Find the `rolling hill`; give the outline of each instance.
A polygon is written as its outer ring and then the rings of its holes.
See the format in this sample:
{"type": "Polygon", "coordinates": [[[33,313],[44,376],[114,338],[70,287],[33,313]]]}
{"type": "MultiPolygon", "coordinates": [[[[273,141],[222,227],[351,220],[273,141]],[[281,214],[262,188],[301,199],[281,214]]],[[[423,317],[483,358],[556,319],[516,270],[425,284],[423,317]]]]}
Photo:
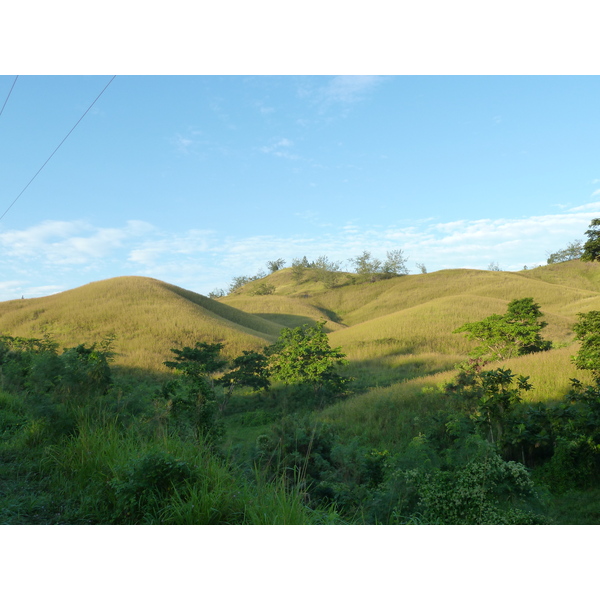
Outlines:
{"type": "Polygon", "coordinates": [[[64,347],[85,343],[99,342],[110,333],[116,333],[115,349],[118,354],[116,363],[124,366],[153,370],[165,370],[161,363],[171,357],[170,348],[193,344],[197,341],[225,342],[224,354],[232,358],[245,349],[257,349],[274,342],[281,327],[256,315],[248,314],[200,295],[157,280],[143,277],[120,277],[92,283],[48,297],[0,303],[0,332],[14,336],[41,337],[46,331],[64,347]]]}
{"type": "Polygon", "coordinates": [[[479,320],[492,313],[503,313],[512,298],[531,297],[540,304],[548,325],[542,334],[559,346],[571,345],[577,312],[600,310],[600,265],[581,262],[577,260],[514,273],[465,269],[446,270],[423,275],[408,275],[374,282],[350,283],[350,276],[338,287],[329,289],[308,277],[301,283],[294,282],[290,268],[277,271],[262,280],[275,288],[273,295],[255,295],[257,281],[252,282],[226,297],[215,300],[158,280],[144,277],[122,277],[91,283],[69,291],[41,298],[0,302],[0,333],[16,336],[41,337],[46,331],[63,346],[97,342],[110,333],[116,333],[117,364],[156,371],[165,370],[161,363],[170,357],[170,347],[193,345],[196,341],[223,342],[225,355],[231,358],[245,349],[259,349],[275,341],[281,329],[324,320],[332,345],[341,347],[352,361],[382,361],[391,366],[417,355],[458,358],[466,356],[474,344],[451,332],[465,322],[479,320]]]}

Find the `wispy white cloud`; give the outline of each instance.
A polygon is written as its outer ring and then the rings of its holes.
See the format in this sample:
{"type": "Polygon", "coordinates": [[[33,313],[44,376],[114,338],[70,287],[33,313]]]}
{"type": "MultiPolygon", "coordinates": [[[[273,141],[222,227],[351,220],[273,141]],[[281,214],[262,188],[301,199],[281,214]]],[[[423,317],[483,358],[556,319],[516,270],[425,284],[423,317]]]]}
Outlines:
{"type": "Polygon", "coordinates": [[[4,261],[34,261],[46,265],[82,265],[109,255],[116,249],[123,247],[127,240],[145,235],[154,230],[153,225],[140,221],[129,221],[123,228],[101,228],[95,227],[84,221],[47,221],[23,230],[10,230],[0,233],[0,245],[4,261]]]}
{"type": "MultiPolygon", "coordinates": [[[[587,213],[594,212],[598,212],[600,209],[600,202],[592,202],[594,203],[589,203],[572,208],[567,211],[571,213],[578,213],[583,212],[587,213]]],[[[592,196],[597,194],[595,192],[592,196]]]]}
{"type": "Polygon", "coordinates": [[[171,144],[176,148],[178,152],[185,154],[189,153],[191,148],[195,142],[190,136],[184,136],[180,134],[176,134],[171,140],[171,144]]]}
{"type": "Polygon", "coordinates": [[[288,151],[287,149],[292,147],[295,144],[290,140],[286,138],[280,138],[267,145],[261,147],[261,152],[275,156],[292,160],[299,160],[299,156],[288,151]]]}
{"type": "Polygon", "coordinates": [[[315,211],[309,210],[304,210],[306,211],[298,212],[294,213],[294,217],[314,223],[316,223],[319,217],[319,213],[315,211]]]}
{"type": "Polygon", "coordinates": [[[132,263],[148,268],[153,268],[160,264],[171,262],[175,257],[178,261],[183,257],[209,251],[214,244],[214,232],[210,230],[191,230],[182,235],[168,235],[164,233],[159,233],[151,238],[143,241],[129,251],[128,260],[132,263]]]}
{"type": "Polygon", "coordinates": [[[364,101],[371,92],[385,81],[386,77],[371,75],[341,75],[327,78],[323,77],[316,79],[303,79],[299,81],[297,90],[298,96],[317,109],[322,115],[335,107],[342,108],[342,116],[347,115],[350,106],[358,102],[364,101]]]}
{"type": "Polygon", "coordinates": [[[271,114],[275,112],[275,108],[271,106],[266,105],[265,103],[261,101],[256,101],[255,105],[258,110],[262,115],[266,115],[271,114]]]}
{"type": "Polygon", "coordinates": [[[378,76],[356,76],[353,75],[349,76],[337,76],[332,78],[322,90],[322,94],[327,102],[353,103],[362,100],[366,94],[372,90],[382,82],[383,78],[378,76]]]}
{"type": "MultiPolygon", "coordinates": [[[[497,262],[504,270],[519,270],[525,265],[545,264],[548,254],[581,237],[592,219],[598,215],[595,203],[553,214],[512,219],[484,219],[441,222],[430,218],[409,223],[403,222],[371,227],[357,220],[315,229],[313,223],[307,233],[290,236],[260,235],[233,237],[224,231],[192,229],[182,232],[169,232],[142,221],[130,221],[121,227],[99,228],[85,222],[45,222],[24,230],[0,232],[0,267],[6,278],[0,285],[0,300],[48,294],[82,285],[90,281],[122,275],[143,275],[160,279],[205,294],[216,288],[227,288],[234,276],[255,274],[266,267],[267,261],[283,258],[289,267],[293,258],[305,256],[311,261],[323,255],[350,268],[349,261],[365,250],[382,259],[389,250],[402,249],[411,264],[424,263],[430,272],[446,268],[473,268],[486,269],[490,262],[497,262]]],[[[316,215],[304,214],[312,221],[316,215]]]]}

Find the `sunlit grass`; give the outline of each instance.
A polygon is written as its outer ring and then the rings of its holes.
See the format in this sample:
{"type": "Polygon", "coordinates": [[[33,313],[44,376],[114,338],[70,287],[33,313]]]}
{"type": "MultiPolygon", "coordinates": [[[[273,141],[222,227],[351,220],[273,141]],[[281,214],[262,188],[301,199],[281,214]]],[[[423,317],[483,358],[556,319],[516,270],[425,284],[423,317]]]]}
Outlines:
{"type": "Polygon", "coordinates": [[[576,369],[570,358],[578,351],[578,344],[573,344],[567,347],[558,348],[547,352],[543,352],[527,355],[496,363],[492,363],[485,368],[496,368],[500,366],[511,369],[515,373],[531,377],[530,381],[534,387],[531,391],[524,393],[524,400],[534,402],[559,401],[570,388],[570,379],[575,378],[587,385],[592,385],[592,379],[589,373],[576,369]]]}
{"type": "Polygon", "coordinates": [[[0,303],[0,332],[15,336],[40,337],[47,331],[63,348],[82,343],[94,343],[111,333],[116,333],[116,364],[151,370],[164,370],[163,361],[169,358],[171,347],[193,346],[196,341],[223,342],[225,356],[235,357],[245,349],[260,349],[276,339],[281,326],[185,290],[152,279],[139,277],[124,277],[93,283],[64,293],[37,299],[0,303]]]}
{"type": "Polygon", "coordinates": [[[116,333],[116,365],[162,372],[171,348],[194,344],[198,341],[224,342],[224,355],[232,359],[244,350],[258,350],[275,341],[282,327],[293,327],[325,320],[332,346],[340,346],[351,361],[372,367],[379,361],[384,372],[389,357],[407,355],[410,361],[423,361],[422,356],[445,355],[466,357],[476,344],[452,332],[463,323],[479,320],[493,313],[503,314],[511,299],[531,296],[540,306],[548,325],[542,332],[543,337],[560,345],[572,343],[577,313],[600,309],[600,265],[571,261],[516,273],[455,269],[423,275],[409,275],[370,283],[352,284],[347,274],[341,274],[338,287],[329,290],[320,282],[308,279],[300,283],[295,282],[290,268],[275,272],[265,279],[275,287],[275,293],[267,296],[252,296],[252,282],[234,294],[216,301],[172,285],[144,277],[123,277],[97,282],[66,292],[43,298],[0,303],[0,332],[16,336],[41,337],[46,330],[62,347],[97,342],[110,333],[116,333]]]}
{"type": "Polygon", "coordinates": [[[234,295],[220,299],[220,303],[240,310],[273,322],[283,327],[292,328],[305,324],[313,325],[321,320],[326,322],[325,327],[328,332],[339,329],[344,326],[331,320],[331,316],[324,310],[302,299],[288,296],[273,295],[259,296],[251,296],[243,294],[234,294],[234,295]]]}

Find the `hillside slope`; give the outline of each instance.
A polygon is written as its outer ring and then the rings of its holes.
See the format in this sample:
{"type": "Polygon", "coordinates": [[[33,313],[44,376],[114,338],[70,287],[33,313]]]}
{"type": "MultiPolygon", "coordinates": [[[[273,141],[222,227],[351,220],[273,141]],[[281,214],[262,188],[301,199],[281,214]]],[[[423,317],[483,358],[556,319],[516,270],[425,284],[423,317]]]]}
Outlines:
{"type": "Polygon", "coordinates": [[[328,289],[308,278],[302,283],[294,283],[289,269],[280,270],[265,279],[275,287],[274,295],[252,296],[254,282],[218,302],[279,322],[289,327],[305,322],[313,322],[321,315],[335,344],[349,347],[384,339],[389,343],[392,338],[398,341],[397,352],[408,352],[410,348],[421,351],[455,352],[465,353],[473,346],[451,332],[465,322],[479,320],[492,313],[503,313],[511,299],[531,297],[540,304],[548,325],[543,334],[558,343],[569,343],[573,338],[572,328],[578,312],[600,309],[600,266],[571,261],[518,273],[464,269],[445,270],[423,275],[410,275],[369,283],[347,284],[328,289]]]}
{"type": "Polygon", "coordinates": [[[160,281],[143,277],[121,277],[92,283],[48,297],[0,303],[0,332],[14,336],[41,337],[45,331],[65,347],[84,342],[89,343],[97,342],[110,333],[116,333],[117,364],[162,371],[162,362],[171,357],[170,348],[193,344],[197,341],[225,342],[224,353],[231,357],[238,355],[244,349],[258,349],[273,342],[277,337],[281,326],[254,315],[247,314],[194,293],[160,281]]]}
{"type": "Polygon", "coordinates": [[[475,344],[451,332],[464,323],[479,320],[493,313],[503,313],[512,298],[532,297],[540,305],[548,326],[543,332],[544,337],[562,345],[571,343],[577,313],[600,309],[600,265],[572,261],[516,273],[455,269],[420,275],[410,275],[374,282],[354,283],[351,274],[342,274],[339,285],[330,290],[307,273],[304,281],[298,283],[293,279],[291,269],[282,269],[257,282],[251,282],[231,295],[215,300],[158,280],[142,277],[121,277],[93,283],[49,297],[0,303],[0,333],[16,336],[39,337],[48,331],[64,348],[75,344],[97,342],[110,333],[116,333],[117,364],[163,371],[162,363],[170,357],[170,348],[193,344],[197,341],[224,342],[226,357],[238,356],[245,349],[260,349],[276,340],[282,328],[324,321],[333,346],[341,346],[351,360],[363,361],[418,354],[465,356],[475,344]],[[274,286],[274,294],[255,295],[257,285],[264,282],[274,286]]]}

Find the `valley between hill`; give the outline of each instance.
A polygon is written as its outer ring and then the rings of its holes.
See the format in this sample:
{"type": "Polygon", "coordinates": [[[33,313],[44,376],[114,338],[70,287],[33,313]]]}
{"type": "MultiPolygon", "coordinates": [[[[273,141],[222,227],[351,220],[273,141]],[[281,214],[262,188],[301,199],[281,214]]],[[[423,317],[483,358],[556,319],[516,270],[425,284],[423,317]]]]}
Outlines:
{"type": "Polygon", "coordinates": [[[289,268],[278,271],[257,282],[252,282],[230,295],[215,300],[161,281],[144,277],[121,277],[92,283],[48,297],[0,302],[0,331],[14,336],[40,337],[47,333],[65,347],[78,343],[93,343],[112,333],[116,335],[117,365],[164,372],[163,363],[173,345],[190,345],[196,341],[223,342],[225,356],[235,356],[243,349],[257,349],[273,342],[283,328],[324,321],[333,346],[341,346],[351,360],[375,360],[386,357],[430,353],[464,357],[474,345],[452,331],[465,322],[479,320],[490,314],[502,312],[513,298],[532,297],[541,307],[548,325],[543,335],[560,345],[569,344],[574,337],[572,329],[577,313],[600,309],[600,272],[596,264],[571,261],[516,273],[457,269],[422,275],[408,275],[369,283],[343,284],[329,290],[311,280],[298,284],[294,282],[289,268]],[[265,281],[274,287],[274,294],[253,296],[253,289],[265,281]]]}

